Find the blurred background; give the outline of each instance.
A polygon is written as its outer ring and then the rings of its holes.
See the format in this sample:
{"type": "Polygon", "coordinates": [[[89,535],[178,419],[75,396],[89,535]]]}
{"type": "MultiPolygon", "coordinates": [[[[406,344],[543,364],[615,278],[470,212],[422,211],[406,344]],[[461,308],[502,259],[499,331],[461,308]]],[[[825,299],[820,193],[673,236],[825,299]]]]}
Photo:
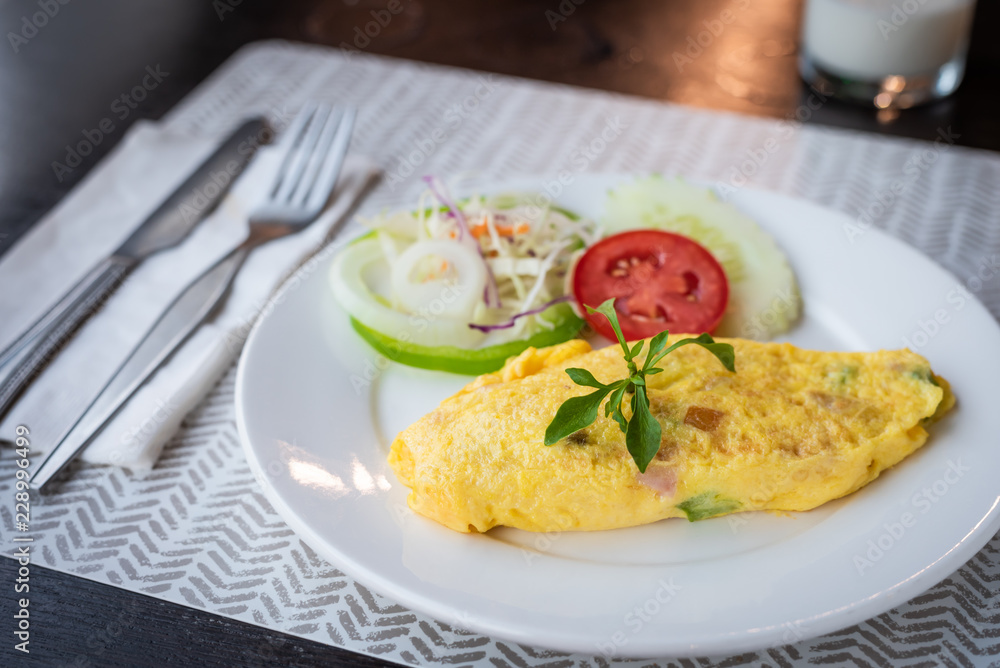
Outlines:
{"type": "Polygon", "coordinates": [[[954,96],[925,106],[897,111],[830,101],[815,109],[803,106],[811,92],[801,80],[798,67],[803,0],[505,0],[499,3],[464,0],[263,0],[9,0],[0,5],[0,16],[8,43],[0,60],[2,130],[0,156],[0,254],[62,197],[119,141],[135,120],[160,117],[245,43],[266,39],[293,40],[600,89],[710,109],[823,124],[926,139],[936,138],[938,128],[951,126],[958,144],[1000,151],[1000,45],[991,36],[1000,23],[1000,2],[980,0],[974,20],[965,82],[954,96]],[[698,45],[689,40],[728,10],[733,20],[726,30],[698,45]],[[392,2],[396,18],[367,35],[361,29],[392,2]],[[70,160],[67,148],[86,137],[99,140],[90,154],[70,160]],[[110,116],[112,126],[97,124],[110,116]]]}

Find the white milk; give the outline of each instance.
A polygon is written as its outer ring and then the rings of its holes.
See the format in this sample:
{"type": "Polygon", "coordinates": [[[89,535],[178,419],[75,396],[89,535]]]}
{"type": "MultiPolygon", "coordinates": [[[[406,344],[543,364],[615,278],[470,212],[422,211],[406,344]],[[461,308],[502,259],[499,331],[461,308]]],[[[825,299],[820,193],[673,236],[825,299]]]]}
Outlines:
{"type": "Polygon", "coordinates": [[[911,76],[927,74],[932,75],[945,64],[965,53],[976,0],[808,0],[803,31],[805,49],[819,66],[841,77],[872,81],[892,75],[911,76]]]}

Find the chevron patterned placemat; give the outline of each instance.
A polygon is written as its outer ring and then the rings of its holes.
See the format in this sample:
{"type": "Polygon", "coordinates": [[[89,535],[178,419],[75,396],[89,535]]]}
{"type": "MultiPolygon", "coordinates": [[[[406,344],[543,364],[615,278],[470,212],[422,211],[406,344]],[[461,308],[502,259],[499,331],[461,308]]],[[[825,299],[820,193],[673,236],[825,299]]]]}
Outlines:
{"type": "MultiPolygon", "coordinates": [[[[267,42],[244,48],[163,121],[179,132],[218,132],[246,113],[265,112],[281,125],[306,98],[353,104],[360,110],[353,150],[378,160],[388,177],[366,206],[377,208],[407,201],[418,192],[422,173],[449,175],[471,171],[487,177],[593,171],[657,171],[721,182],[729,188],[760,187],[795,195],[844,211],[857,222],[844,231],[859,244],[872,226],[904,239],[953,272],[996,315],[1000,315],[1000,215],[1000,156],[954,147],[951,128],[942,128],[935,144],[879,137],[795,124],[795,116],[778,121],[728,115],[592,91],[313,47],[267,42]]],[[[889,612],[838,633],[803,642],[800,629],[789,627],[786,646],[734,657],[629,661],[561,654],[473,634],[403,608],[346,577],[299,540],[265,500],[246,463],[234,426],[232,370],[185,422],[151,475],[135,479],[116,469],[84,467],[60,491],[32,508],[31,532],[37,561],[51,568],[296,635],[407,664],[472,664],[498,666],[795,666],[818,665],[899,666],[1000,666],[1000,603],[1000,537],[995,538],[965,566],[930,591],[889,612]]],[[[9,556],[15,521],[7,505],[0,505],[0,542],[9,556]]],[[[0,457],[0,494],[11,494],[14,466],[9,450],[0,457]]],[[[271,647],[246,647],[247,666],[267,655],[271,647]]],[[[823,100],[812,99],[795,111],[802,120],[823,100]]]]}

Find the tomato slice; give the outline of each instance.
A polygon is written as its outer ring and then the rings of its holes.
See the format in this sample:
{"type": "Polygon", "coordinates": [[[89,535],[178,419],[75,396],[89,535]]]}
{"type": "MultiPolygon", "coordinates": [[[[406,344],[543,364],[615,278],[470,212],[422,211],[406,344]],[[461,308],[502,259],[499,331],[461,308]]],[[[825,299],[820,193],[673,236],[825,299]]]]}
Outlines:
{"type": "MultiPolygon", "coordinates": [[[[615,298],[615,306],[623,334],[629,341],[650,337],[664,330],[674,333],[710,333],[723,317],[728,301],[729,285],[722,267],[704,247],[684,236],[657,230],[635,230],[609,236],[589,248],[578,261],[572,279],[573,292],[578,304],[595,307],[610,298],[615,298]]],[[[602,335],[614,341],[615,333],[603,315],[587,313],[584,318],[602,335]]]]}

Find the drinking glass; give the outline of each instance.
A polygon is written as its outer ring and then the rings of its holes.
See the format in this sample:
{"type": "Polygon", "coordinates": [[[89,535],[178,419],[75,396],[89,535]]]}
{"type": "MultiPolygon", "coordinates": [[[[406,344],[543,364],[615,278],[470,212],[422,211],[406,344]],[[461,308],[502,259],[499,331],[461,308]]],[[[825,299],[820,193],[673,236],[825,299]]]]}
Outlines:
{"type": "Polygon", "coordinates": [[[964,75],[969,36],[976,0],[807,0],[803,25],[799,67],[804,80],[825,94],[885,109],[906,108],[948,96],[957,89],[964,75]]]}

